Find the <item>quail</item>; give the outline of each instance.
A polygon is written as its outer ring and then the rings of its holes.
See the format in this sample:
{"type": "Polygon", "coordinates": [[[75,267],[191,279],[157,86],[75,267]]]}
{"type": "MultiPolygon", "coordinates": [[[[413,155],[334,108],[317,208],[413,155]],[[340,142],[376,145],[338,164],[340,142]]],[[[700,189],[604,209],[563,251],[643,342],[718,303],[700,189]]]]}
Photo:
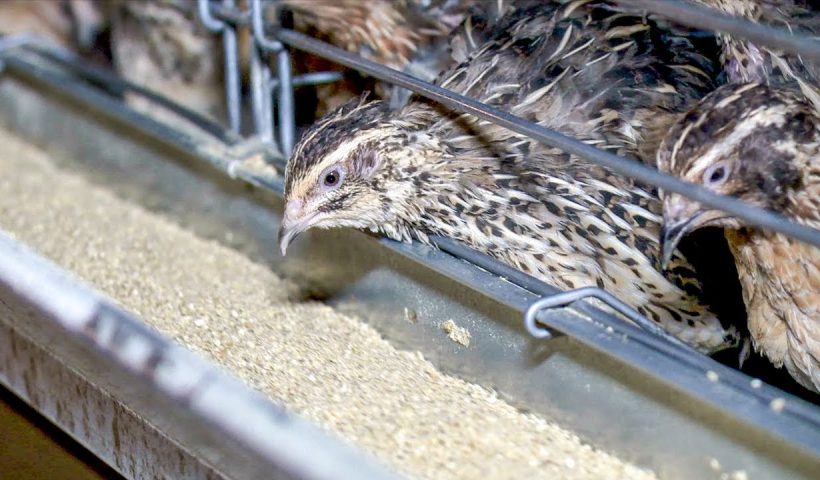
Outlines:
{"type": "MultiPolygon", "coordinates": [[[[798,90],[751,82],[724,85],[708,96],[670,130],[658,153],[659,162],[672,174],[721,194],[735,196],[754,206],[775,211],[801,224],[820,229],[820,114],[798,90]]],[[[704,206],[677,194],[662,194],[664,223],[662,244],[665,259],[671,258],[678,241],[689,232],[708,226],[723,227],[736,263],[748,315],[748,324],[755,349],[766,355],[776,367],[784,366],[799,383],[811,390],[820,391],[820,250],[779,233],[758,229],[722,211],[704,206]]]]}
{"type": "MultiPolygon", "coordinates": [[[[165,96],[188,108],[213,119],[222,119],[226,117],[222,76],[222,58],[219,37],[208,32],[198,19],[195,2],[188,0],[148,0],[140,1],[118,0],[105,3],[111,21],[111,46],[114,68],[124,78],[165,96]]],[[[158,118],[166,117],[175,124],[180,125],[182,120],[138,95],[126,95],[128,102],[135,107],[158,118]]]]}
{"type": "Polygon", "coordinates": [[[91,54],[100,35],[106,27],[103,13],[93,0],[54,0],[47,2],[17,1],[0,2],[0,34],[7,35],[26,33],[35,33],[61,46],[86,55],[91,54]]]}
{"type": "MultiPolygon", "coordinates": [[[[701,286],[688,261],[677,252],[672,255],[670,271],[660,271],[661,204],[651,187],[616,175],[602,167],[470,115],[457,113],[415,96],[404,108],[393,112],[383,101],[362,99],[347,104],[303,132],[286,169],[286,208],[278,238],[283,255],[294,237],[311,228],[350,227],[375,231],[395,240],[428,242],[431,235],[450,237],[563,289],[596,286],[609,290],[678,337],[707,353],[736,344],[736,331],[724,327],[702,300],[701,286]]],[[[652,18],[623,12],[605,2],[582,1],[518,2],[484,32],[486,41],[469,52],[467,60],[444,71],[435,83],[612,152],[638,158],[653,120],[678,112],[711,89],[711,61],[697,53],[685,35],[660,29],[652,18]]]]}

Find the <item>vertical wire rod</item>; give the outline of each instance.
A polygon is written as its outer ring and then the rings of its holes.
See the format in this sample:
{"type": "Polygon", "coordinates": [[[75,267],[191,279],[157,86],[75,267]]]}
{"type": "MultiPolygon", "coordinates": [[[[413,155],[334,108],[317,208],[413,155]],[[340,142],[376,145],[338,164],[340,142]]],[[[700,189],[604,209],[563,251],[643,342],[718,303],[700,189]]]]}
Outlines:
{"type": "Polygon", "coordinates": [[[280,137],[280,148],[287,157],[293,145],[295,132],[294,109],[292,78],[290,66],[290,56],[280,41],[267,38],[265,34],[262,12],[261,0],[251,0],[250,4],[251,18],[251,27],[257,54],[257,65],[260,71],[258,88],[259,104],[257,113],[259,121],[267,124],[260,129],[258,124],[257,129],[263,141],[274,142],[273,123],[273,100],[270,93],[271,77],[270,67],[261,59],[261,51],[270,51],[276,54],[277,62],[277,73],[279,84],[278,104],[280,137]]]}
{"type": "MultiPolygon", "coordinates": [[[[225,68],[225,94],[229,126],[231,131],[235,133],[240,133],[241,127],[241,93],[240,89],[239,68],[237,33],[234,27],[230,25],[226,25],[223,29],[223,40],[225,68]]],[[[223,0],[223,7],[230,9],[234,8],[235,4],[235,0],[223,0]]]]}
{"type": "Polygon", "coordinates": [[[259,46],[253,46],[251,50],[251,91],[252,111],[255,133],[263,142],[273,142],[274,140],[270,118],[270,112],[266,113],[265,108],[270,103],[265,101],[270,98],[269,85],[266,81],[265,69],[268,67],[263,62],[259,46]]]}
{"type": "Polygon", "coordinates": [[[295,121],[294,100],[290,53],[287,49],[283,48],[277,54],[277,75],[280,88],[278,90],[278,125],[280,141],[280,145],[283,154],[287,159],[291,154],[295,139],[295,121]]]}

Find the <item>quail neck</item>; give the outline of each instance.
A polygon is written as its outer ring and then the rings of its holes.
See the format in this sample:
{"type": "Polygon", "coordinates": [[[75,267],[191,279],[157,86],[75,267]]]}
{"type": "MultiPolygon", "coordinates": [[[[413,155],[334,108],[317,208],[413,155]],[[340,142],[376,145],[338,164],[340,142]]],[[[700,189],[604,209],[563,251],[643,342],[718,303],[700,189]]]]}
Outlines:
{"type": "MultiPolygon", "coordinates": [[[[670,272],[661,272],[658,239],[662,209],[653,189],[616,175],[608,170],[485,121],[415,97],[399,111],[392,111],[382,102],[363,99],[344,106],[305,132],[289,162],[286,175],[287,209],[279,237],[283,251],[296,235],[309,228],[347,227],[374,230],[397,240],[426,242],[432,234],[449,236],[554,285],[568,289],[591,285],[606,288],[684,340],[708,352],[735,342],[734,332],[724,328],[700,298],[701,286],[686,258],[675,252],[670,272]]],[[[712,87],[713,60],[698,53],[686,32],[672,29],[650,17],[629,14],[602,2],[528,2],[515,3],[496,21],[467,22],[455,35],[472,37],[461,42],[466,60],[443,73],[436,83],[607,150],[641,160],[653,159],[661,125],[667,129],[676,116],[712,87]],[[481,25],[481,31],[473,31],[468,25],[481,25]]]]}

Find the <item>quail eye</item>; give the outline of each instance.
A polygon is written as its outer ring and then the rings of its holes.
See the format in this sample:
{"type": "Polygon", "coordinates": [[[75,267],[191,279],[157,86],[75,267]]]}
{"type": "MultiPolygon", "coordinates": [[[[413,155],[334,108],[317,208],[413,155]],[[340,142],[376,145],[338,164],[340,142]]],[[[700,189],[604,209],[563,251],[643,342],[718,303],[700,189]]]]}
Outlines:
{"type": "Polygon", "coordinates": [[[722,184],[728,177],[728,169],[724,162],[720,162],[711,166],[705,171],[703,176],[705,184],[712,186],[716,186],[722,184]]]}
{"type": "Polygon", "coordinates": [[[343,182],[345,174],[344,170],[338,166],[335,166],[330,168],[323,172],[320,176],[320,180],[321,184],[324,189],[334,189],[339,186],[343,182]]]}
{"type": "Polygon", "coordinates": [[[331,171],[326,174],[324,178],[324,182],[325,186],[334,186],[338,183],[339,179],[339,176],[337,172],[333,171],[331,171]]]}

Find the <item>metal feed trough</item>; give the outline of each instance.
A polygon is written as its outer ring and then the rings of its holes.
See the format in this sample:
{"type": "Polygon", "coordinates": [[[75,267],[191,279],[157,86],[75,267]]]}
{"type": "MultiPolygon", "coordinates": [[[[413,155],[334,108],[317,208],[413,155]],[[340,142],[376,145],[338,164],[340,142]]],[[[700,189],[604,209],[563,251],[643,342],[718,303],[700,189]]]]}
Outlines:
{"type": "MultiPolygon", "coordinates": [[[[274,245],[282,209],[283,177],[260,175],[241,161],[261,152],[281,171],[294,138],[292,84],[331,79],[333,75],[291,78],[287,45],[323,56],[598,162],[613,170],[720,207],[752,222],[820,245],[820,233],[770,214],[712,194],[463,97],[341,51],[293,31],[280,30],[274,39],[262,29],[260,1],[252,0],[248,11],[235,10],[233,0],[218,4],[199,1],[200,15],[207,27],[224,38],[230,127],[225,130],[172,103],[29,37],[0,39],[0,124],[44,149],[61,165],[86,172],[122,196],[161,212],[205,236],[230,230],[238,249],[265,260],[284,276],[302,278],[326,293],[328,303],[371,324],[396,346],[418,350],[445,371],[500,391],[510,402],[559,422],[593,444],[672,478],[713,478],[706,458],[718,458],[727,470],[743,469],[752,478],[815,478],[820,468],[820,408],[707,358],[576,299],[592,294],[619,308],[621,303],[594,289],[564,293],[447,239],[435,239],[439,249],[390,241],[352,231],[314,232],[292,247],[293,254],[282,260],[274,245]],[[236,29],[251,28],[256,41],[251,64],[254,137],[242,139],[236,29]],[[201,133],[175,128],[134,111],[121,100],[122,92],[140,95],[200,126],[201,133]],[[471,349],[457,349],[438,333],[440,318],[456,318],[473,333],[471,349]],[[394,320],[404,310],[415,312],[416,325],[394,320]],[[265,61],[269,54],[278,57],[275,80],[265,61]],[[273,122],[273,88],[278,121],[273,122]]],[[[2,234],[0,238],[0,382],[126,477],[219,478],[395,478],[366,456],[275,405],[209,363],[149,329],[139,319],[65,276],[59,269],[2,234]]],[[[818,59],[818,44],[689,7],[679,20],[722,29],[818,59]]],[[[677,2],[625,2],[663,11],[677,2]]],[[[641,321],[631,309],[620,308],[630,319],[641,321]]]]}

